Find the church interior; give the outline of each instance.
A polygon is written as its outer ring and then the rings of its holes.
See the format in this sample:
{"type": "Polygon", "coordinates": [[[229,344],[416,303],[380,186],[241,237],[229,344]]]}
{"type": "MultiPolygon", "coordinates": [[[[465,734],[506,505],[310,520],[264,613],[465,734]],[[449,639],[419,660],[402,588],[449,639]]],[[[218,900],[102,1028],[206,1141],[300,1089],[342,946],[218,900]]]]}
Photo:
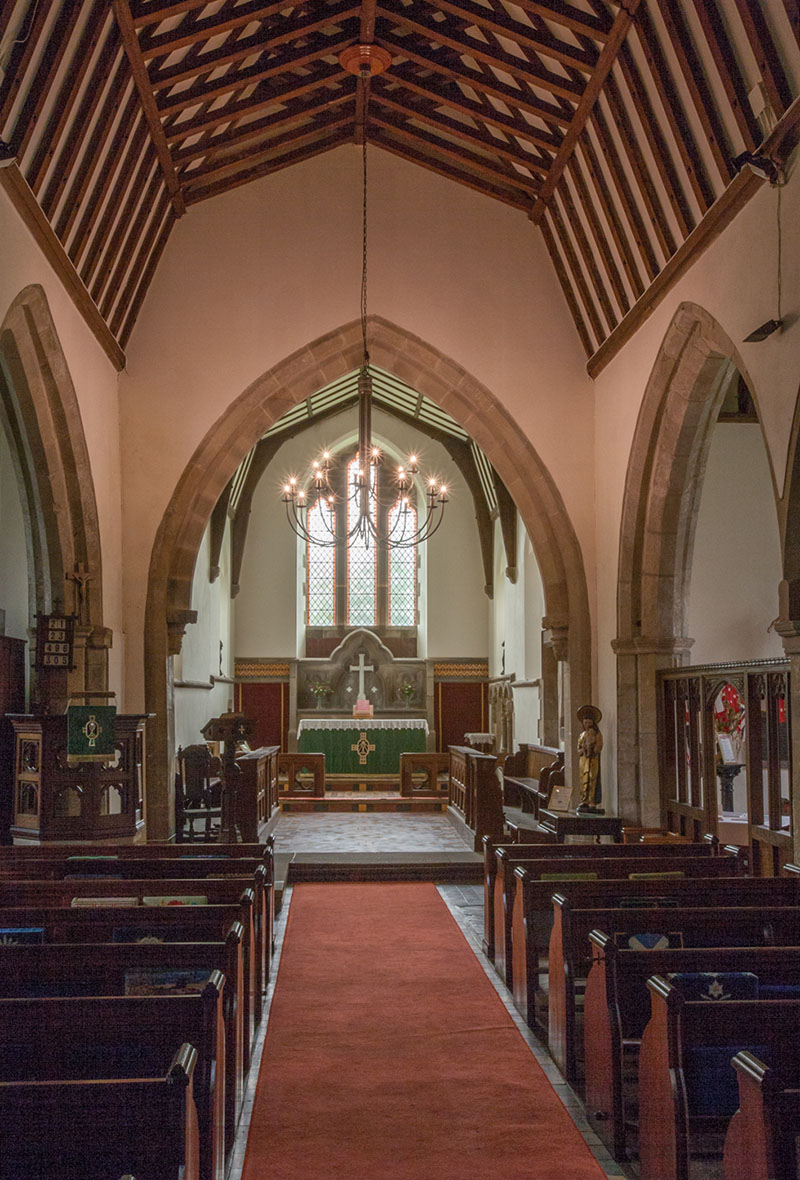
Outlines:
{"type": "Polygon", "coordinates": [[[797,1180],[799,1172],[800,885],[800,4],[789,0],[0,0],[0,964],[0,1180],[470,1179],[496,1168],[512,1179],[797,1180]]]}

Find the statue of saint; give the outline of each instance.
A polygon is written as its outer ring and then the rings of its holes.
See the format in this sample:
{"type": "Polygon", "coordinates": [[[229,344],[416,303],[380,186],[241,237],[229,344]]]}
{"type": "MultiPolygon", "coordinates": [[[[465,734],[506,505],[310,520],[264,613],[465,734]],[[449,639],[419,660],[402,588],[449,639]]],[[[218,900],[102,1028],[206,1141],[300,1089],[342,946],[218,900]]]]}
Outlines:
{"type": "Polygon", "coordinates": [[[585,705],[578,710],[577,717],[584,727],[577,742],[581,789],[581,801],[576,810],[581,813],[604,814],[604,810],[599,805],[601,795],[600,786],[600,755],[603,745],[603,740],[598,724],[602,717],[601,711],[594,705],[585,705]]]}

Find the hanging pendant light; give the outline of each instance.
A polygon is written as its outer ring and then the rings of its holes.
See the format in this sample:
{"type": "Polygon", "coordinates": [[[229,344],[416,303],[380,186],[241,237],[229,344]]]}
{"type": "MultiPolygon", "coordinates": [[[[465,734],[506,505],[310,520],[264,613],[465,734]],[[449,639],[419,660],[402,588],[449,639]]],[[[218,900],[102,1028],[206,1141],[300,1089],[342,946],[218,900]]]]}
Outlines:
{"type": "Polygon", "coordinates": [[[369,546],[376,543],[388,548],[406,548],[416,546],[431,537],[440,526],[449,497],[447,486],[431,477],[426,483],[424,512],[419,512],[412,506],[414,482],[419,473],[417,455],[410,455],[406,464],[397,466],[385,491],[377,479],[382,460],[381,450],[372,440],[371,419],[373,391],[367,337],[367,161],[366,124],[370,77],[384,71],[391,62],[391,56],[377,45],[350,46],[340,54],[340,64],[358,77],[357,115],[362,146],[362,258],[360,312],[362,340],[362,361],[357,384],[358,408],[358,465],[343,492],[335,490],[331,481],[334,465],[328,450],[313,462],[306,484],[291,476],[284,485],[282,495],[290,525],[298,537],[319,546],[369,546]],[[336,535],[335,520],[336,504],[346,502],[347,520],[355,518],[343,537],[336,535]],[[322,528],[311,533],[308,527],[308,510],[319,505],[322,528]]]}

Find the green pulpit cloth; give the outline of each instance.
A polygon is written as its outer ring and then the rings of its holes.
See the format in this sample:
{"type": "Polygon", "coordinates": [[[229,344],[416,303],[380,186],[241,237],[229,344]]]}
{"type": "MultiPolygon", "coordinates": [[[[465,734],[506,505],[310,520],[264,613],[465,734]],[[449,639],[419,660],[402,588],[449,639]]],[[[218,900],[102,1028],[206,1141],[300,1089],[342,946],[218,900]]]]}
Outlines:
{"type": "Polygon", "coordinates": [[[422,719],[325,719],[305,718],[298,724],[298,748],[300,752],[322,752],[326,756],[326,774],[399,774],[399,757],[402,752],[425,752],[429,725],[422,719]]]}

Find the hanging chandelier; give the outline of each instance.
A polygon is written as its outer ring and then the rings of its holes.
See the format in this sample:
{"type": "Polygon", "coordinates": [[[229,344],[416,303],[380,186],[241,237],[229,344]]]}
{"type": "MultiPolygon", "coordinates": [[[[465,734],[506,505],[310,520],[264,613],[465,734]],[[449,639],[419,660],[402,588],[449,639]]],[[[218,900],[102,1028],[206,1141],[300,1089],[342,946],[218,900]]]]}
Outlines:
{"type": "Polygon", "coordinates": [[[380,545],[391,549],[414,547],[431,537],[440,526],[449,497],[446,485],[431,477],[425,483],[424,508],[418,512],[414,502],[414,483],[419,474],[418,458],[413,454],[384,481],[377,477],[382,464],[382,451],[373,443],[371,423],[373,389],[367,338],[367,166],[366,123],[370,76],[382,72],[392,60],[386,51],[372,44],[351,46],[340,54],[340,64],[358,77],[357,117],[362,120],[362,257],[360,311],[362,342],[362,362],[357,381],[358,419],[358,463],[352,471],[349,464],[342,479],[345,487],[334,488],[333,478],[336,467],[328,450],[313,462],[306,482],[291,476],[284,485],[282,496],[290,526],[301,540],[326,547],[380,545]],[[337,504],[344,502],[347,526],[343,534],[336,529],[337,504]],[[317,509],[318,528],[311,532],[308,524],[309,510],[317,509]]]}

